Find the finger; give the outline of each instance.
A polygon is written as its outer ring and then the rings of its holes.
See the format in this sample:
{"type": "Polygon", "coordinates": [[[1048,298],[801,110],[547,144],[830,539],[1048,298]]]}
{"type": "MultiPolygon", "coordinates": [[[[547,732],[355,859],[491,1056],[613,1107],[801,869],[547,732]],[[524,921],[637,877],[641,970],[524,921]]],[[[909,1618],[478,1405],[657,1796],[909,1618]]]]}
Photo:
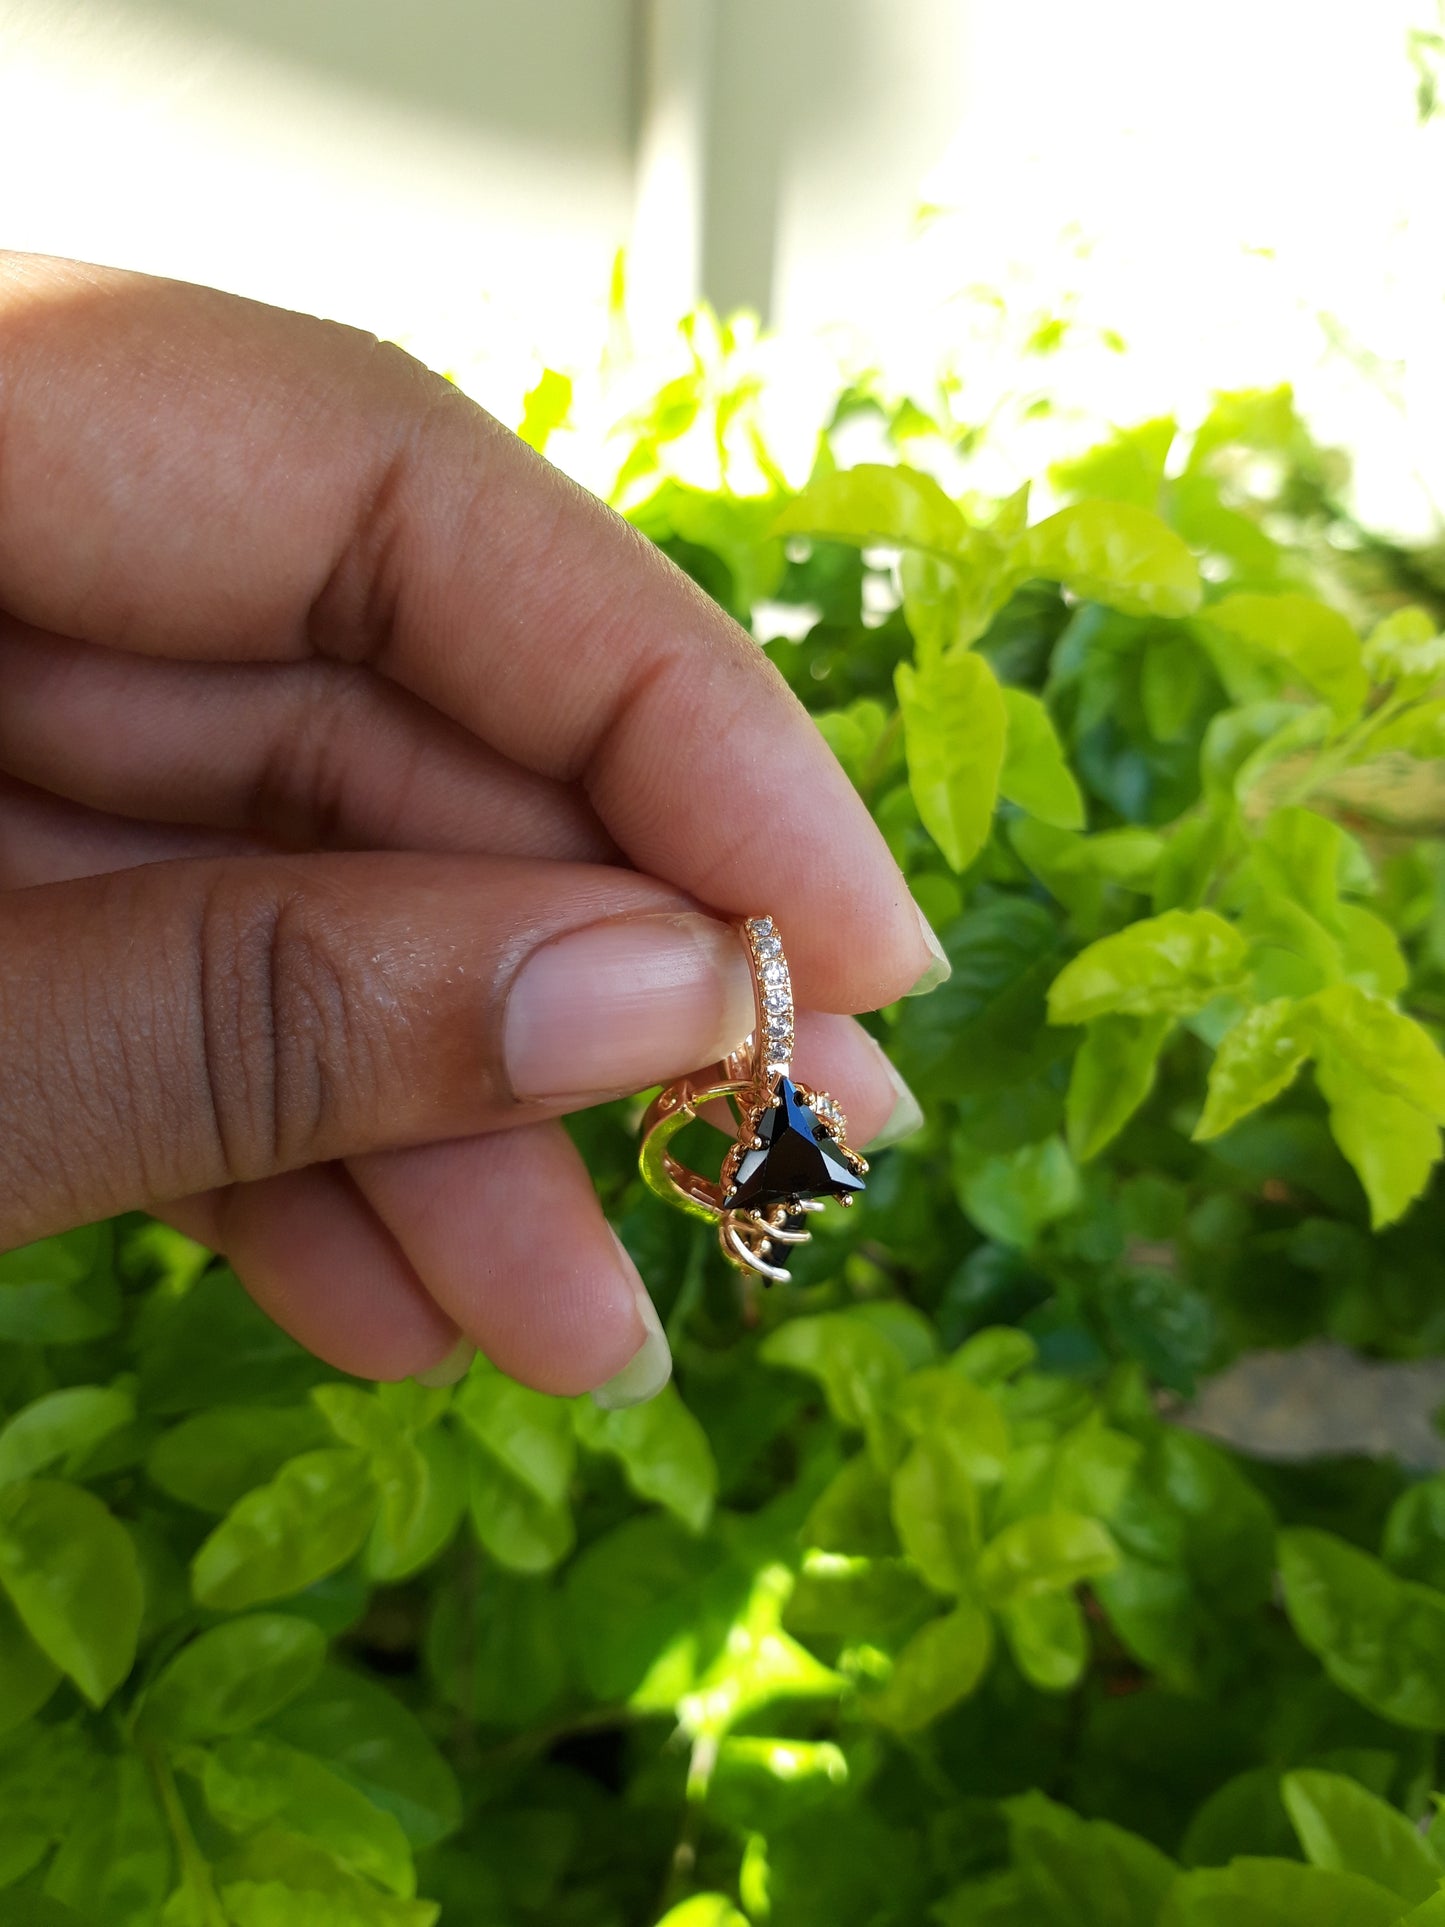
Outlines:
{"type": "Polygon", "coordinates": [[[203,1241],[223,1252],[249,1292],[276,1323],[310,1351],[343,1371],[368,1378],[395,1379],[432,1367],[456,1344],[457,1330],[344,1169],[334,1163],[209,1193],[210,1236],[203,1241]]]}
{"type": "Polygon", "coordinates": [[[752,985],[738,932],[697,913],[684,897],[632,872],[557,863],[363,854],[163,864],[14,892],[0,901],[0,1243],[16,1243],[66,1225],[372,1150],[438,1141],[508,1126],[673,1077],[731,1047],[752,1023],[752,985]]]}
{"type": "Polygon", "coordinates": [[[560,1125],[544,1124],[502,1134],[361,1157],[350,1162],[356,1183],[447,1315],[488,1359],[516,1379],[550,1393],[573,1394],[611,1383],[619,1396],[644,1397],[661,1388],[671,1368],[665,1339],[638,1272],[603,1216],[581,1157],[560,1125]]]}
{"type": "MultiPolygon", "coordinates": [[[[216,832],[187,831],[110,817],[62,802],[0,777],[0,889],[60,881],[159,861],[224,854],[259,854],[260,848],[216,832]]],[[[807,1010],[798,1014],[794,1071],[803,1082],[837,1095],[849,1119],[851,1140],[863,1147],[885,1148],[918,1125],[918,1105],[884,1052],[854,1019],[807,1010]]],[[[726,1131],[732,1128],[731,1114],[725,1102],[705,1108],[703,1115],[726,1131]]]]}
{"type": "Polygon", "coordinates": [[[581,782],[611,836],[635,865],[732,914],[787,907],[794,980],[809,1003],[855,1010],[895,998],[927,972],[935,958],[887,847],[806,714],[757,647],[665,559],[446,384],[362,336],[205,290],[15,255],[0,263],[0,603],[39,628],[148,653],[297,662],[318,654],[375,666],[511,759],[562,782],[581,782]]]}
{"type": "Polygon", "coordinates": [[[35,785],[100,810],[164,823],[207,825],[294,848],[390,848],[607,861],[617,852],[579,791],[510,762],[451,720],[367,670],[321,661],[284,665],[175,663],[51,636],[0,617],[0,768],[35,785]]]}
{"type": "Polygon", "coordinates": [[[581,1158],[560,1126],[545,1124],[491,1136],[382,1153],[252,1183],[219,1188],[162,1208],[164,1219],[226,1257],[252,1296],[284,1330],[328,1363],[357,1376],[389,1380],[435,1369],[455,1348],[459,1332],[511,1377],[549,1393],[569,1395],[613,1384],[612,1398],[645,1397],[661,1387],[671,1369],[667,1345],[641,1279],[604,1219],[581,1158]]]}
{"type": "Polygon", "coordinates": [[[0,775],[0,891],[61,882],[143,865],[180,859],[265,854],[262,844],[219,832],[132,821],[93,811],[0,775]]]}
{"type": "MultiPolygon", "coordinates": [[[[802,1012],[798,1014],[792,1072],[796,1080],[817,1091],[826,1090],[840,1102],[847,1120],[847,1141],[855,1148],[882,1151],[911,1134],[923,1121],[919,1104],[878,1043],[853,1019],[830,1013],[802,1012]]],[[[736,1121],[726,1100],[703,1108],[701,1115],[729,1136],[736,1134],[736,1121]]]]}

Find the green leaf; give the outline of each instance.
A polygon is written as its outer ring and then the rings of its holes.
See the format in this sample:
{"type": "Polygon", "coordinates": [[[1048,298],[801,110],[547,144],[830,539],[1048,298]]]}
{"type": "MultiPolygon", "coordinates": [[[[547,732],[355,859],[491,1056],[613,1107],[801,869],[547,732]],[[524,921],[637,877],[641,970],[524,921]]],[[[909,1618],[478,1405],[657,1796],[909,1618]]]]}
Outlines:
{"type": "Polygon", "coordinates": [[[332,1664],[270,1721],[275,1735],[324,1760],[375,1804],[395,1816],[414,1848],[428,1848],[456,1830],[461,1820],[461,1797],[454,1774],[411,1711],[375,1680],[332,1664]]]}
{"type": "Polygon", "coordinates": [[[1055,918],[1042,903],[1018,898],[1001,898],[981,904],[945,933],[954,974],[927,997],[904,1000],[894,1035],[901,1070],[922,1101],[956,1097],[960,1091],[1008,1091],[1037,1078],[1067,1052],[1067,1042],[1046,1026],[1044,995],[1061,959],[1055,918]]]}
{"type": "Polygon", "coordinates": [[[381,1395],[347,1385],[318,1386],[310,1396],[338,1439],[364,1453],[379,1502],[366,1547],[366,1570],[373,1579],[391,1582],[411,1575],[429,1562],[452,1537],[466,1508],[466,1467],[461,1449],[449,1433],[436,1432],[417,1440],[381,1395]]]}
{"type": "Polygon", "coordinates": [[[983,1596],[998,1608],[1043,1593],[1065,1591],[1078,1583],[1112,1572],[1119,1562],[1119,1552],[1108,1530],[1097,1520],[1078,1514],[1060,1511],[1027,1517],[1003,1528],[984,1548],[978,1563],[978,1583],[983,1596]]]}
{"type": "Polygon", "coordinates": [[[698,1894],[670,1909],[657,1923],[657,1927],[748,1927],[747,1920],[724,1895],[716,1894],[698,1894]]]}
{"type": "Polygon", "coordinates": [[[325,1370],[258,1307],[229,1268],[215,1268],[203,1275],[183,1295],[155,1294],[145,1304],[136,1323],[140,1385],[138,1403],[148,1414],[161,1415],[195,1412],[221,1404],[290,1404],[323,1375],[325,1370]]]}
{"type": "Polygon", "coordinates": [[[1039,697],[1017,688],[1003,688],[1001,693],[1006,719],[1004,760],[998,783],[999,793],[1043,823],[1065,830],[1082,830],[1086,818],[1081,791],[1066,761],[1052,718],[1039,697]]]}
{"type": "Polygon", "coordinates": [[[438,1594],[425,1637],[428,1666],[442,1696],[474,1724],[520,1728],[534,1725],[556,1702],[567,1684],[568,1670],[561,1595],[547,1579],[517,1576],[497,1567],[475,1590],[450,1587],[438,1594]]]}
{"type": "Polygon", "coordinates": [[[862,1429],[878,1418],[910,1363],[898,1343],[874,1322],[853,1310],[792,1319],[767,1335],[758,1351],[763,1364],[805,1372],[822,1384],[832,1414],[841,1425],[851,1429],[862,1429]]]}
{"type": "Polygon", "coordinates": [[[61,1672],[33,1640],[6,1594],[0,1590],[0,1735],[30,1719],[49,1699],[61,1678],[61,1672]]]}
{"type": "Polygon", "coordinates": [[[1177,1874],[1174,1863],[1147,1841],[1107,1821],[1083,1819],[1036,1791],[1009,1800],[1006,1805],[1013,1858],[1035,1902],[1035,1918],[1051,1927],[1155,1927],[1160,1908],[1177,1874]]]}
{"type": "Polygon", "coordinates": [[[1073,504],[1029,529],[1017,546],[1014,559],[1021,573],[1057,581],[1073,594],[1139,616],[1181,617],[1192,614],[1198,607],[1201,592],[1197,566],[1188,548],[1153,512],[1130,504],[1089,501],[1073,504]]]}
{"type": "Polygon", "coordinates": [[[579,1440],[590,1451],[612,1454],[621,1462],[630,1485],[640,1498],[661,1504],[696,1532],[708,1524],[717,1490],[717,1467],[706,1435],[698,1421],[683,1403],[675,1385],[669,1385],[655,1398],[639,1406],[603,1412],[589,1400],[579,1400],[572,1410],[579,1440]]]}
{"type": "Polygon", "coordinates": [[[1364,890],[1371,886],[1370,867],[1359,844],[1336,824],[1308,809],[1288,806],[1273,811],[1258,832],[1251,853],[1249,869],[1265,888],[1288,896],[1328,928],[1334,928],[1340,912],[1341,889],[1364,890]]]}
{"type": "Polygon", "coordinates": [[[1177,431],[1174,419],[1162,416],[1114,433],[1109,439],[1077,456],[1052,465],[1048,477],[1058,490],[1079,496],[1133,504],[1143,509],[1157,509],[1167,459],[1177,431]]]}
{"type": "Polygon", "coordinates": [[[877,1642],[908,1632],[937,1609],[937,1599],[907,1561],[895,1558],[851,1558],[834,1552],[808,1551],[784,1612],[787,1631],[810,1639],[822,1635],[877,1642]]]}
{"type": "Polygon", "coordinates": [[[1066,1691],[1078,1684],[1088,1661],[1089,1643],[1085,1619],[1076,1599],[1066,1591],[1023,1596],[1002,1609],[1001,1620],[1007,1641],[1022,1674],[1042,1691],[1066,1691]]]}
{"type": "Polygon", "coordinates": [[[968,536],[969,528],[962,514],[931,476],[908,467],[865,464],[816,479],[781,512],[773,526],[774,534],[799,534],[867,545],[888,544],[952,556],[968,536]]]}
{"type": "Polygon", "coordinates": [[[474,1443],[469,1465],[469,1500],[473,1523],[481,1543],[503,1565],[516,1572],[533,1573],[547,1570],[564,1558],[574,1542],[569,1493],[577,1449],[570,1405],[522,1386],[496,1372],[474,1372],[458,1391],[455,1407],[474,1443]]]}
{"type": "Polygon", "coordinates": [[[1033,818],[1021,818],[1009,825],[1009,838],[1021,859],[1075,919],[1081,933],[1087,934],[1099,925],[1111,888],[1147,895],[1165,847],[1159,835],[1132,826],[1085,836],[1054,828],[1033,818]]]}
{"type": "Polygon", "coordinates": [[[568,1402],[526,1388],[498,1372],[474,1370],[458,1389],[454,1408],[472,1436],[503,1469],[550,1505],[560,1505],[568,1493],[575,1466],[576,1450],[571,1408],[568,1402]]]}
{"type": "Polygon", "coordinates": [[[538,381],[525,395],[522,419],[516,430],[519,438],[540,454],[544,452],[552,433],[564,424],[572,406],[573,386],[571,377],[548,367],[542,373],[538,381]]]}
{"type": "Polygon", "coordinates": [[[110,1764],[75,1816],[46,1877],[45,1893],[76,1910],[82,1919],[112,1927],[153,1927],[170,1884],[172,1859],[170,1838],[144,1762],[132,1755],[123,1755],[110,1764]]]}
{"type": "Polygon", "coordinates": [[[1334,1684],[1384,1717],[1408,1728],[1445,1732],[1445,1596],[1397,1577],[1376,1559],[1328,1533],[1310,1528],[1294,1528],[1279,1535],[1279,1563],[1288,1614],[1301,1643],[1320,1658],[1334,1684]]]}
{"type": "Polygon", "coordinates": [[[245,1494],[270,1480],[289,1459],[326,1442],[328,1430],[318,1411],[309,1405],[290,1407],[220,1405],[174,1424],[157,1438],[145,1458],[148,1477],[164,1492],[183,1503],[212,1514],[224,1514],[245,1494]]]}
{"type": "Polygon", "coordinates": [[[957,1356],[946,1365],[916,1370],[903,1382],[896,1396],[896,1411],[905,1424],[915,1435],[945,1439],[956,1448],[971,1477],[981,1484],[995,1483],[1002,1477],[1009,1450],[1009,1431],[999,1401],[960,1368],[957,1356]]]}
{"type": "Polygon", "coordinates": [[[452,1540],[468,1505],[466,1454],[452,1431],[437,1427],[401,1444],[408,1449],[393,1460],[372,1463],[381,1503],[365,1549],[365,1569],[372,1579],[389,1583],[410,1576],[432,1563],[452,1540]]]}
{"type": "Polygon", "coordinates": [[[1238,929],[1210,910],[1191,910],[1171,910],[1096,941],[1072,960],[1056,978],[1049,994],[1049,1018],[1053,1024],[1077,1024],[1105,1014],[1193,1014],[1222,993],[1241,985],[1248,948],[1238,929]]]}
{"type": "Polygon", "coordinates": [[[170,1741],[201,1740],[238,1734],[272,1717],[314,1682],[326,1654],[324,1633],[309,1621],[286,1614],[266,1613],[243,1616],[202,1632],[171,1657],[146,1692],[139,1718],[140,1731],[170,1741]]]}
{"type": "Polygon", "coordinates": [[[133,1395],[121,1387],[77,1386],[53,1392],[31,1402],[0,1428],[0,1485],[28,1478],[62,1460],[79,1461],[94,1444],[133,1420],[135,1411],[133,1395]]]}
{"type": "Polygon", "coordinates": [[[1408,1486],[1395,1501],[1386,1516],[1381,1544],[1382,1555],[1388,1564],[1404,1578],[1417,1580],[1445,1593],[1445,1475],[1435,1475],[1408,1486]]]}
{"type": "Polygon", "coordinates": [[[1348,1066],[1352,1074],[1362,1076],[1381,1090],[1405,1102],[1437,1124],[1445,1124],[1445,1058],[1419,1023],[1354,985],[1336,983],[1310,997],[1307,1009],[1312,1028],[1348,1066]]]}
{"type": "Polygon", "coordinates": [[[108,1225],[91,1225],[0,1255],[0,1342],[69,1345],[90,1341],[111,1332],[120,1321],[121,1298],[112,1267],[113,1239],[108,1225]]]}
{"type": "Polygon", "coordinates": [[[105,1702],[129,1672],[135,1656],[143,1604],[140,1566],[130,1536],[99,1500],[77,1486],[39,1479],[0,1490],[0,1583],[36,1646],[98,1707],[105,1702]]]}
{"type": "Polygon", "coordinates": [[[965,870],[988,839],[1004,761],[1007,719],[1003,693],[992,668],[981,656],[965,654],[938,658],[918,667],[900,662],[895,678],[907,754],[910,788],[920,819],[955,872],[965,870]]]}
{"type": "Polygon", "coordinates": [[[1340,944],[1341,964],[1347,978],[1367,992],[1389,1000],[1406,990],[1410,979],[1410,967],[1395,934],[1384,920],[1360,906],[1343,903],[1337,912],[1335,932],[1340,944]]]}
{"type": "Polygon", "coordinates": [[[1240,1640],[1238,1622],[1257,1614],[1269,1597],[1273,1572],[1274,1520],[1267,1503],[1222,1449],[1205,1439],[1171,1427],[1152,1431],[1141,1460],[1109,1516],[1110,1530],[1123,1555],[1118,1568],[1095,1581],[1095,1590],[1117,1634],[1141,1662],[1176,1688],[1197,1690],[1205,1660],[1240,1640]]]}
{"type": "Polygon", "coordinates": [[[605,1704],[625,1702],[671,1713],[723,1645],[747,1592],[751,1577],[715,1539],[696,1537],[666,1515],[651,1514],[631,1519],[587,1546],[568,1569],[565,1591],[574,1652],[581,1677],[594,1698],[605,1704]]]}
{"type": "MultiPolygon", "coordinates": [[[[37,1725],[0,1745],[0,1889],[9,1887],[37,1865],[54,1844],[65,1836],[104,1759],[72,1725],[37,1725]]],[[[6,1904],[7,1927],[19,1927],[29,1916],[19,1912],[21,1904],[12,1895],[6,1904]]]]}
{"type": "Polygon", "coordinates": [[[1205,1107],[1194,1132],[1195,1141],[1207,1141],[1230,1129],[1235,1123],[1288,1088],[1309,1054],[1308,1037],[1300,1034],[1295,1000],[1281,997],[1250,1010],[1222,1037],[1210,1069],[1205,1107]]]}
{"type": "Polygon", "coordinates": [[[1376,1229],[1394,1221],[1423,1190],[1440,1153],[1439,1121],[1445,1117],[1445,1060],[1421,1026],[1355,984],[1336,983],[1299,1000],[1276,999],[1248,1013],[1222,1040],[1210,1075],[1208,1100],[1195,1134],[1200,1140],[1216,1136],[1287,1087],[1308,1055],[1316,1058],[1317,1082],[1330,1107],[1331,1131],[1365,1187],[1376,1229]]]}
{"type": "Polygon", "coordinates": [[[1445,698],[1414,702],[1401,714],[1371,729],[1365,744],[1363,761],[1389,755],[1405,755],[1420,761],[1433,762],[1445,755],[1445,698]]]}
{"type": "Polygon", "coordinates": [[[415,1891],[415,1878],[409,1842],[395,1818],[316,1758],[267,1736],[247,1736],[222,1741],[206,1758],[202,1777],[206,1802],[216,1820],[233,1832],[249,1832],[275,1820],[320,1846],[351,1870],[408,1899],[415,1891]]]}
{"type": "Polygon", "coordinates": [[[1186,737],[1193,719],[1204,702],[1210,681],[1207,659],[1186,633],[1167,631],[1151,637],[1145,646],[1140,673],[1140,699],[1149,733],[1160,743],[1174,743],[1186,737]]]}
{"type": "Polygon", "coordinates": [[[948,1362],[948,1369],[964,1375],[980,1386],[987,1387],[1005,1382],[1034,1364],[1038,1356],[1037,1343],[1028,1333],[1011,1326],[988,1326],[974,1333],[953,1353],[948,1362]]]}
{"type": "Polygon", "coordinates": [[[1221,1869],[1200,1869],[1179,1875],[1158,1918],[1158,1927],[1387,1927],[1401,1919],[1399,1901],[1384,1889],[1359,1876],[1303,1865],[1294,1861],[1244,1857],[1221,1869]]]}
{"type": "Polygon", "coordinates": [[[1227,597],[1207,610],[1203,620],[1245,643],[1251,649],[1286,666],[1329,704],[1339,722],[1348,722],[1361,712],[1369,687],[1360,640],[1345,618],[1312,597],[1298,594],[1265,595],[1246,593],[1227,597]]]}
{"type": "Polygon", "coordinates": [[[951,1891],[933,1910],[933,1917],[940,1927],[1042,1927],[1038,1905],[1023,1875],[1013,1869],[967,1882],[951,1891]]]}
{"type": "MultiPolygon", "coordinates": [[[[440,1913],[436,1903],[384,1894],[341,1867],[319,1848],[284,1834],[285,1850],[282,1862],[287,1878],[228,1880],[219,1891],[228,1927],[433,1927],[440,1913]],[[302,1848],[311,1858],[302,1860],[302,1848]]],[[[259,1837],[269,1843],[272,1837],[269,1830],[259,1837]]]]}
{"type": "Polygon", "coordinates": [[[1438,1890],[1445,1868],[1405,1815],[1346,1776],[1331,1772],[1298,1770],[1285,1775],[1282,1784],[1283,1800],[1308,1861],[1314,1866],[1362,1875],[1411,1903],[1427,1900],[1438,1890]]]}
{"type": "Polygon", "coordinates": [[[1148,1016],[1106,1015],[1090,1021],[1072,1066],[1065,1108],[1066,1137],[1070,1152],[1078,1163],[1088,1162],[1108,1146],[1150,1096],[1155,1083],[1159,1056],[1172,1030],[1174,1020],[1166,1014],[1148,1016]]]}
{"type": "Polygon", "coordinates": [[[969,1469],[966,1452],[956,1440],[947,1435],[919,1438],[892,1477],[892,1517],[901,1544],[927,1583],[943,1594],[970,1591],[980,1540],[980,1513],[976,1483],[969,1469]]]}
{"type": "Polygon", "coordinates": [[[550,1498],[535,1482],[518,1476],[502,1461],[473,1441],[468,1459],[468,1501],[473,1527],[482,1546],[502,1566],[516,1573],[533,1574],[548,1571],[566,1557],[576,1541],[570,1505],[565,1497],[550,1498]]]}
{"type": "Polygon", "coordinates": [[[1377,683],[1413,683],[1424,689],[1445,676],[1445,635],[1440,634],[1434,618],[1423,608],[1411,605],[1393,611],[1376,625],[1365,644],[1364,662],[1371,679],[1377,683]]]}
{"type": "Polygon", "coordinates": [[[829,1551],[886,1557],[897,1552],[898,1544],[891,1517],[891,1483],[868,1453],[861,1453],[844,1464],[823,1489],[809,1511],[802,1533],[804,1544],[829,1551]]]}
{"type": "Polygon", "coordinates": [[[911,1732],[929,1724],[974,1692],[987,1668],[994,1647],[990,1616],[974,1603],[963,1603],[946,1615],[927,1622],[899,1652],[883,1691],[864,1702],[869,1715],[898,1732],[911,1732]]]}
{"type": "Polygon", "coordinates": [[[687,1731],[721,1736],[737,1721],[778,1700],[838,1698],[845,1681],[782,1630],[781,1617],[793,1586],[793,1573],[781,1564],[770,1564],[750,1573],[747,1590],[708,1663],[699,1667],[693,1689],[679,1702],[678,1713],[687,1731]]]}
{"type": "Polygon", "coordinates": [[[1369,1201],[1372,1228],[1378,1231],[1398,1220],[1425,1189],[1441,1153],[1441,1129],[1409,1103],[1362,1081],[1356,1065],[1327,1050],[1317,1060],[1316,1079],[1329,1105],[1330,1131],[1359,1177],[1369,1201]]]}
{"type": "Polygon", "coordinates": [[[364,1456],[351,1448],[307,1452],[289,1461],[271,1482],[245,1495],[206,1539],[192,1561],[192,1584],[197,1601],[229,1612],[298,1593],[345,1565],[361,1549],[377,1513],[377,1494],[364,1456]]]}
{"type": "Polygon", "coordinates": [[[1027,1249],[1046,1226],[1070,1214],[1080,1202],[1082,1190],[1078,1171],[1062,1140],[1055,1136],[1002,1155],[977,1161],[968,1156],[958,1178],[959,1199],[967,1215],[990,1237],[1005,1244],[1027,1249]]]}

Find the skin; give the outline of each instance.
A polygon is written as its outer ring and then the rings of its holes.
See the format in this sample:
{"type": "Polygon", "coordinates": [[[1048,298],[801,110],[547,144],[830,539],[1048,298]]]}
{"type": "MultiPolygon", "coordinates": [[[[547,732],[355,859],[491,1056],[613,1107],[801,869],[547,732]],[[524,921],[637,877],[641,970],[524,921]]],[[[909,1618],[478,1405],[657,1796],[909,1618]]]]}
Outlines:
{"type": "Polygon", "coordinates": [[[883,1125],[897,1095],[871,1043],[846,1016],[906,993],[931,962],[915,911],[885,845],[809,720],[757,646],[634,532],[437,376],[365,334],[194,287],[49,259],[0,254],[0,1248],[129,1208],[151,1209],[227,1254],[258,1300],[303,1342],[344,1370],[390,1378],[433,1366],[464,1333],[525,1382],[570,1393],[609,1379],[637,1349],[636,1315],[586,1172],[554,1117],[569,1104],[517,1098],[500,1055],[505,997],[535,946],[607,918],[703,910],[727,918],[782,906],[801,1018],[797,1069],[840,1094],[860,1142],[883,1125]]]}

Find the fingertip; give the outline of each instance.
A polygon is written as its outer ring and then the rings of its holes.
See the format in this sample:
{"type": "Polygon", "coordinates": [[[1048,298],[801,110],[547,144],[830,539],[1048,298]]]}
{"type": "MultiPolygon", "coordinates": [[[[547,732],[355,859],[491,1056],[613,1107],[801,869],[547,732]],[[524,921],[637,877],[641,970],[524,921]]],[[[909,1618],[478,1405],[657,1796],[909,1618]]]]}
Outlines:
{"type": "Polygon", "coordinates": [[[285,1331],[326,1363],[356,1377],[392,1382],[430,1370],[457,1346],[457,1327],[427,1293],[403,1251],[339,1166],[321,1166],[231,1188],[224,1195],[215,1230],[230,1263],[253,1298],[285,1331]]]}

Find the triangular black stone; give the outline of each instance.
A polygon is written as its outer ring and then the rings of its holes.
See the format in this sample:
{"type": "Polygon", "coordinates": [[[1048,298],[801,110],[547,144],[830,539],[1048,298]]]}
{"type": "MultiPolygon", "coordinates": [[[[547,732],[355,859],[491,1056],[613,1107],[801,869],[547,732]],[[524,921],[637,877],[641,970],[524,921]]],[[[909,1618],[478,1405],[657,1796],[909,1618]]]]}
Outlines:
{"type": "Polygon", "coordinates": [[[794,1200],[819,1199],[864,1191],[864,1181],[845,1162],[841,1148],[814,1111],[804,1103],[791,1080],[783,1076],[777,1085],[778,1104],[765,1110],[755,1129],[762,1146],[743,1152],[734,1181],[724,1201],[726,1207],[755,1210],[794,1200]]]}

